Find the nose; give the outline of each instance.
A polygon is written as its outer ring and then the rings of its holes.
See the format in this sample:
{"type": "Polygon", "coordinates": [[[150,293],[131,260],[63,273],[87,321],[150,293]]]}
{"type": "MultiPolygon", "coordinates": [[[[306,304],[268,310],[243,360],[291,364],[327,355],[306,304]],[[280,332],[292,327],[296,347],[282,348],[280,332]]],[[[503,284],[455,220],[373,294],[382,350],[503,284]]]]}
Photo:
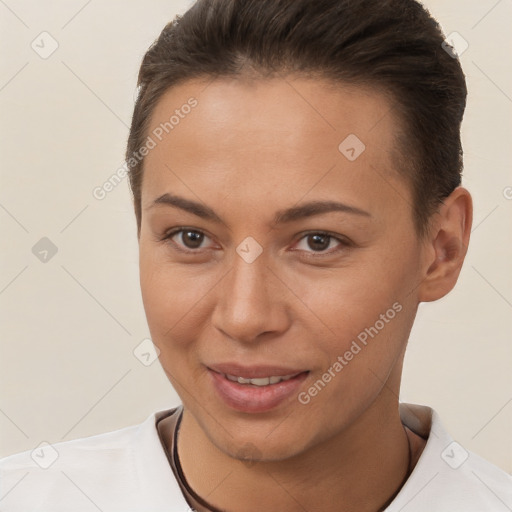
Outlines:
{"type": "Polygon", "coordinates": [[[236,253],[232,267],[217,288],[216,306],[212,315],[212,325],[228,337],[242,343],[252,343],[260,341],[264,338],[277,336],[288,328],[289,318],[289,311],[286,304],[291,294],[283,283],[278,277],[275,270],[269,266],[267,258],[262,254],[250,264],[236,253]]]}

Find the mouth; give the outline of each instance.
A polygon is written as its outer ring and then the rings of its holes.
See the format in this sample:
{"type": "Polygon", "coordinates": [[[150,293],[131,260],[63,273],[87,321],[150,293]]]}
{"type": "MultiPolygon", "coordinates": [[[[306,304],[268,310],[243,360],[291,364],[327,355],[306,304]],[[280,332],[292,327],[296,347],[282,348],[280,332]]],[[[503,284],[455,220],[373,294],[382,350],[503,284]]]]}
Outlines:
{"type": "Polygon", "coordinates": [[[240,412],[253,413],[266,412],[276,408],[287,400],[296,396],[302,383],[308,376],[310,370],[290,369],[279,367],[264,366],[254,367],[244,367],[228,364],[207,367],[213,387],[221,401],[230,408],[240,412]]]}
{"type": "Polygon", "coordinates": [[[250,385],[259,387],[263,387],[275,384],[292,379],[298,375],[303,372],[299,372],[291,375],[279,376],[275,376],[256,378],[247,378],[226,374],[221,374],[227,379],[233,382],[236,382],[243,385],[250,385]]]}

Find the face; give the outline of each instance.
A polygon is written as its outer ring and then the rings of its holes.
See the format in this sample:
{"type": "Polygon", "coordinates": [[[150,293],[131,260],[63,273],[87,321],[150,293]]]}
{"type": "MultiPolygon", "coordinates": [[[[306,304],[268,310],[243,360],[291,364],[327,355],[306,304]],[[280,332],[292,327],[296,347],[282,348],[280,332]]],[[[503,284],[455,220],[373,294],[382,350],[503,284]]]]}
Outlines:
{"type": "Polygon", "coordinates": [[[210,441],[223,452],[234,457],[248,442],[261,459],[281,459],[293,456],[351,429],[368,410],[378,405],[387,381],[397,394],[403,352],[417,308],[416,289],[425,257],[414,228],[410,185],[397,173],[390,155],[397,126],[385,97],[377,93],[310,79],[289,78],[254,81],[222,79],[211,82],[191,81],[168,90],[154,109],[148,134],[155,143],[145,158],[140,239],[140,280],[145,310],[153,342],[160,350],[160,361],[188,412],[210,441]]]}

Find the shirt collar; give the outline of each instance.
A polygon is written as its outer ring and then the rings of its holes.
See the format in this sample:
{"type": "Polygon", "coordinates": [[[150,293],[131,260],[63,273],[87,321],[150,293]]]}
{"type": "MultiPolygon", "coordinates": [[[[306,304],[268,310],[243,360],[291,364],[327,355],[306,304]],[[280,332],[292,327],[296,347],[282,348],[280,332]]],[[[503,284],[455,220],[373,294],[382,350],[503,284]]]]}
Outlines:
{"type": "Polygon", "coordinates": [[[141,499],[140,510],[146,510],[154,512],[190,512],[190,508],[184,498],[167,459],[157,431],[156,424],[159,419],[172,413],[175,409],[152,413],[138,428],[133,448],[133,455],[141,487],[140,497],[141,499]]]}
{"type": "Polygon", "coordinates": [[[415,433],[428,440],[411,474],[391,504],[386,508],[386,512],[397,512],[403,509],[411,502],[416,499],[421,499],[421,492],[434,480],[451,469],[444,462],[441,457],[442,452],[453,440],[442,424],[436,411],[427,406],[405,403],[399,403],[399,410],[402,423],[415,433]]]}

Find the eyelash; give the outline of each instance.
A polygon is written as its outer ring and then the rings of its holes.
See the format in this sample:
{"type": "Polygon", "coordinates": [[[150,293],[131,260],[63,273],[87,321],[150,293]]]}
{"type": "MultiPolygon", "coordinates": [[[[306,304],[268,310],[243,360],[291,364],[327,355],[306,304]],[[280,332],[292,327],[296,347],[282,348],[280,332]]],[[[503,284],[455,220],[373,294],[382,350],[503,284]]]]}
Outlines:
{"type": "MultiPolygon", "coordinates": [[[[337,236],[325,231],[311,231],[302,234],[298,241],[299,241],[312,235],[318,235],[328,237],[329,239],[333,239],[339,242],[340,246],[336,249],[328,252],[306,252],[308,258],[314,258],[330,256],[353,245],[349,240],[343,237],[337,236]]],[[[179,246],[173,241],[171,240],[176,234],[183,233],[188,231],[204,235],[209,238],[203,231],[196,229],[181,227],[168,232],[159,240],[164,241],[170,244],[179,251],[188,254],[199,254],[200,250],[185,249],[179,246]]]]}

